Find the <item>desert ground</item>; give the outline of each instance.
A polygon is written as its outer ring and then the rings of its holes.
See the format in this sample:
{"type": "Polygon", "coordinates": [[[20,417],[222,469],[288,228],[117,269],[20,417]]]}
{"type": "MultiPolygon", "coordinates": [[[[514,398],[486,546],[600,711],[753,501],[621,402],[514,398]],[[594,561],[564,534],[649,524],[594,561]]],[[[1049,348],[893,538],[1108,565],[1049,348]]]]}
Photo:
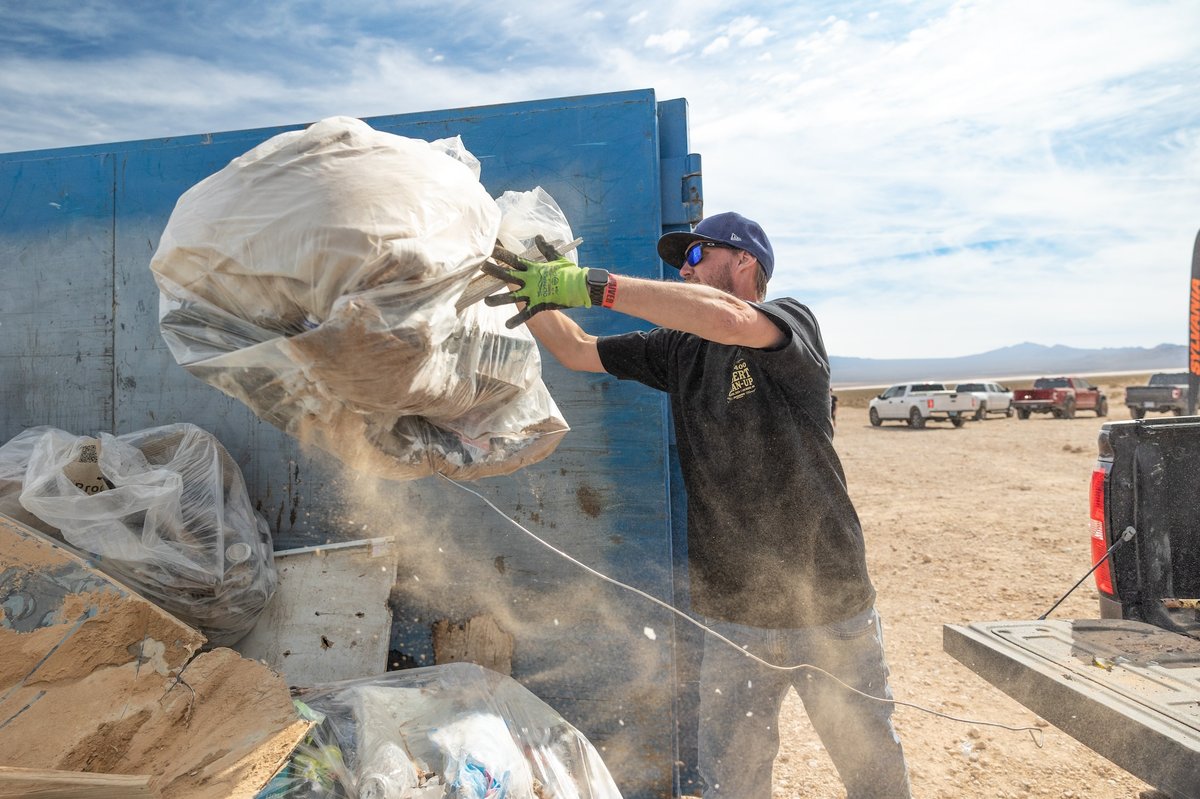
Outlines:
{"type": "MultiPolygon", "coordinates": [[[[867,418],[868,392],[840,392],[835,443],[846,472],[850,492],[862,520],[896,698],[957,716],[1018,726],[1037,724],[1045,729],[1042,749],[1026,733],[948,720],[900,706],[893,717],[908,758],[914,797],[1067,797],[1095,799],[1157,799],[1163,795],[1046,723],[942,651],[942,624],[1039,617],[1089,569],[1088,488],[1101,422],[1089,411],[1069,420],[1038,414],[1027,420],[997,416],[956,429],[942,421],[918,430],[893,422],[872,429],[867,418]]],[[[793,692],[785,702],[781,721],[782,744],[774,774],[774,799],[832,799],[846,795],[804,714],[803,706],[793,692]]],[[[1094,582],[1090,578],[1052,614],[1052,618],[1095,618],[1098,612],[1094,582]]],[[[1092,379],[1108,393],[1111,419],[1128,419],[1122,386],[1144,384],[1146,375],[1092,379]]]]}

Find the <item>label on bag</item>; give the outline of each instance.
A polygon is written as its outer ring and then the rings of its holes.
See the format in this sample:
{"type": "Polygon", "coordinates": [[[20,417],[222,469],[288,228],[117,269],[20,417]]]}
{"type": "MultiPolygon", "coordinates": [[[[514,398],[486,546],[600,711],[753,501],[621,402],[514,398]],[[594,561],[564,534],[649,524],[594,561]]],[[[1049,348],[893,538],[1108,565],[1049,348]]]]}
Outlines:
{"type": "Polygon", "coordinates": [[[85,439],[75,460],[64,466],[63,473],[78,488],[86,494],[93,495],[112,487],[101,472],[99,464],[100,442],[96,439],[85,439]]]}

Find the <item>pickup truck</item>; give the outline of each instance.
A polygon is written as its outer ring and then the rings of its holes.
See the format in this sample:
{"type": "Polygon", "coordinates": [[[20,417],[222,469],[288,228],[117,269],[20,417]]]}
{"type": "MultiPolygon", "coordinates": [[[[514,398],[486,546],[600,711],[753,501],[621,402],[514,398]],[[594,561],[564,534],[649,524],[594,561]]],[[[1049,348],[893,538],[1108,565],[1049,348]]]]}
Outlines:
{"type": "Polygon", "coordinates": [[[979,622],[943,626],[943,650],[1050,723],[1174,799],[1200,799],[1200,524],[1200,417],[1163,418],[1105,423],[1099,433],[1098,458],[1090,479],[1090,537],[1099,619],[1035,620],[979,622]]]}
{"type": "Polygon", "coordinates": [[[1155,373],[1150,378],[1147,386],[1130,386],[1125,389],[1125,402],[1133,419],[1142,419],[1148,411],[1165,412],[1169,411],[1178,416],[1183,415],[1187,407],[1189,372],[1155,373]]]}
{"type": "Polygon", "coordinates": [[[1108,401],[1102,390],[1080,377],[1042,377],[1035,381],[1032,388],[1013,390],[1013,403],[1018,419],[1028,419],[1031,413],[1050,413],[1056,418],[1073,418],[1078,410],[1093,410],[1098,418],[1106,416],[1108,411],[1108,401]]]}
{"type": "Polygon", "coordinates": [[[909,383],[894,385],[881,394],[871,399],[869,405],[869,418],[872,426],[879,427],[883,421],[902,421],[914,428],[923,428],[928,420],[948,420],[956,427],[961,427],[967,418],[976,412],[978,403],[974,395],[947,390],[943,383],[909,383]]]}
{"type": "Polygon", "coordinates": [[[990,382],[976,382],[974,383],[958,383],[954,390],[960,393],[969,393],[975,396],[978,402],[974,419],[980,421],[986,419],[988,414],[1003,414],[1007,417],[1013,416],[1013,391],[999,384],[990,382]]]}

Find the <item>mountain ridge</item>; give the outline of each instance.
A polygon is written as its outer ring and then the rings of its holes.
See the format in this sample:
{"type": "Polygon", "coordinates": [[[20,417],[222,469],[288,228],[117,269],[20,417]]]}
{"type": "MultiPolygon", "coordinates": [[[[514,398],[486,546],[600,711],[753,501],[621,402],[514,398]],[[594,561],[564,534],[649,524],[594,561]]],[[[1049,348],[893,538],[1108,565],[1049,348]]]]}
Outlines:
{"type": "Polygon", "coordinates": [[[953,382],[963,380],[999,380],[1003,378],[1044,374],[1089,374],[1140,371],[1187,371],[1189,349],[1184,345],[1163,343],[1153,347],[1113,347],[1090,349],[1023,342],[978,354],[943,358],[879,359],[830,356],[832,382],[836,385],[872,385],[922,380],[953,382]]]}

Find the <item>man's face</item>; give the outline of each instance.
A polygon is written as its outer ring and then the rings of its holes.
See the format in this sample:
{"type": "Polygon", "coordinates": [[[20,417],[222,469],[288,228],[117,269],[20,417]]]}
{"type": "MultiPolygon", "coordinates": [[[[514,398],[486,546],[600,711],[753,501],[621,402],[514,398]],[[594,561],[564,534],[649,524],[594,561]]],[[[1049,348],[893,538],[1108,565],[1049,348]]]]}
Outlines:
{"type": "Polygon", "coordinates": [[[734,294],[733,267],[738,257],[738,251],[730,247],[697,240],[689,245],[684,253],[698,255],[700,259],[693,265],[688,262],[695,259],[694,255],[690,260],[685,254],[685,261],[680,270],[680,274],[685,282],[696,283],[713,287],[730,294],[734,294]]]}

